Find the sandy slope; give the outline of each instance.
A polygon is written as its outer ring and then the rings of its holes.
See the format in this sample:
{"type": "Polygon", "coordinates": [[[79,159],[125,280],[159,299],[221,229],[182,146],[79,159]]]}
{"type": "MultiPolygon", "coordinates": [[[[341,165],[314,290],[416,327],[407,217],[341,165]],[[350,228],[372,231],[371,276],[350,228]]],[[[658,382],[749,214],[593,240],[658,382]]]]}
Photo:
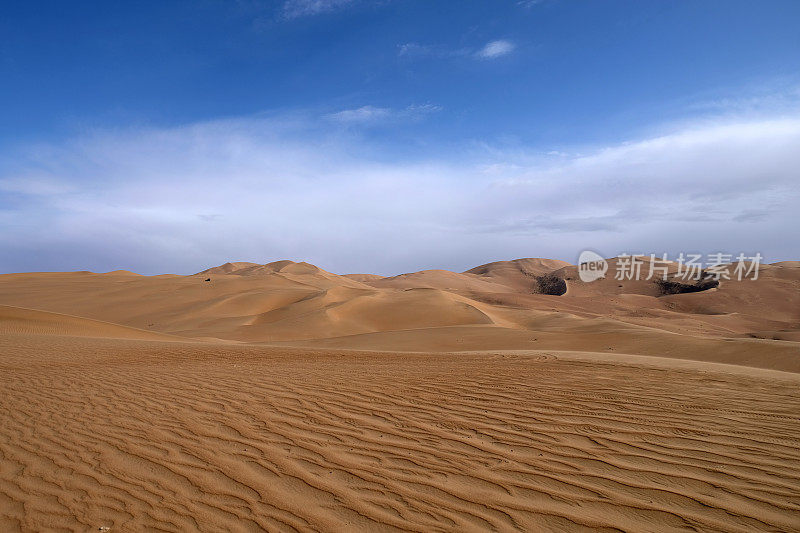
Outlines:
{"type": "Polygon", "coordinates": [[[800,531],[800,380],[797,375],[691,363],[681,367],[666,358],[647,366],[635,357],[629,365],[594,355],[547,352],[438,355],[304,351],[255,347],[8,334],[0,338],[0,530],[154,530],[371,530],[655,530],[800,531]]]}
{"type": "Polygon", "coordinates": [[[0,305],[0,335],[14,335],[27,334],[35,336],[49,335],[127,339],[181,341],[181,338],[155,332],[136,329],[106,322],[67,315],[22,308],[0,305]]]}

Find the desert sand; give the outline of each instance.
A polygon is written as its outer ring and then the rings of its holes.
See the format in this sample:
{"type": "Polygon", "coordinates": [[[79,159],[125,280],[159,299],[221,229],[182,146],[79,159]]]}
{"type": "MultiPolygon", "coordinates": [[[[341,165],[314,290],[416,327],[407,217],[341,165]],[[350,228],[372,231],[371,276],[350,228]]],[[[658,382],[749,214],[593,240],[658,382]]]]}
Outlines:
{"type": "Polygon", "coordinates": [[[800,531],[800,262],[763,265],[758,280],[723,280],[717,288],[684,294],[664,294],[652,280],[580,282],[575,265],[545,258],[490,263],[459,273],[435,269],[389,277],[368,274],[336,275],[304,262],[230,263],[191,275],[142,276],[126,271],[0,274],[0,531],[247,531],[626,530],[800,531]],[[541,281],[551,275],[563,281],[566,293],[556,296],[541,281]]]}

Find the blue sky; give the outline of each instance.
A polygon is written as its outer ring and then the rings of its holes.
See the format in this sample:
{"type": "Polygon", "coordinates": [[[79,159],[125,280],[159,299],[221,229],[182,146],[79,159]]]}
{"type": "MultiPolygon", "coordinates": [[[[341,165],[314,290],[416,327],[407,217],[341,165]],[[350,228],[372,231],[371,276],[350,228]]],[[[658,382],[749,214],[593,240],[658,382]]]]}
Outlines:
{"type": "Polygon", "coordinates": [[[477,1],[351,0],[201,1],[187,2],[8,2],[0,22],[0,271],[132,269],[144,273],[191,272],[229,260],[305,259],[335,272],[370,271],[389,274],[429,267],[462,270],[487,261],[544,255],[574,261],[584,247],[604,253],[761,252],[770,260],[800,259],[795,231],[800,173],[800,3],[793,1],[477,1]]]}

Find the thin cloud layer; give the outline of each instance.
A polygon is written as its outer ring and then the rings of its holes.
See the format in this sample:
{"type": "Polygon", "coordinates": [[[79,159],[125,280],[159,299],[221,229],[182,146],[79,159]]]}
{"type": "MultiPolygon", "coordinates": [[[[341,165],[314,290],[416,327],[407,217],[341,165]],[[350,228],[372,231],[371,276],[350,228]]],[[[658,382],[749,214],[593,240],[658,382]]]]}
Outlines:
{"type": "Polygon", "coordinates": [[[493,59],[507,55],[514,51],[515,46],[512,42],[505,40],[496,40],[488,43],[480,50],[476,54],[477,57],[483,59],[493,59]]]}
{"type": "MultiPolygon", "coordinates": [[[[389,274],[429,267],[464,269],[491,260],[540,255],[574,261],[581,249],[591,248],[612,256],[624,252],[761,252],[770,260],[797,258],[795,211],[799,200],[800,116],[738,120],[722,118],[684,125],[681,129],[619,145],[552,152],[464,148],[435,159],[398,158],[356,136],[340,137],[316,121],[294,117],[253,118],[199,123],[176,128],[97,132],[59,144],[33,146],[4,156],[0,174],[0,271],[128,268],[144,273],[191,272],[230,260],[268,261],[284,258],[310,261],[337,272],[366,271],[389,274]]],[[[351,116],[375,114],[364,110],[351,116]]]]}
{"type": "Polygon", "coordinates": [[[415,120],[423,118],[427,115],[442,110],[441,106],[430,104],[414,104],[402,109],[393,109],[368,105],[352,109],[346,109],[326,115],[326,118],[332,121],[347,124],[371,124],[390,121],[403,120],[415,120]]]}
{"type": "Polygon", "coordinates": [[[378,120],[382,120],[390,116],[393,112],[388,108],[384,108],[367,105],[357,108],[344,110],[327,115],[328,118],[335,121],[347,123],[362,122],[372,122],[378,120]]]}
{"type": "Polygon", "coordinates": [[[352,4],[354,0],[286,0],[283,5],[282,11],[285,18],[295,18],[320,14],[337,10],[348,6],[352,4]]]}
{"type": "Polygon", "coordinates": [[[495,59],[510,54],[516,49],[516,45],[512,42],[507,40],[495,40],[487,43],[479,49],[471,48],[449,48],[442,46],[437,46],[410,42],[399,45],[397,53],[399,57],[408,59],[421,58],[451,59],[456,58],[466,57],[478,60],[488,60],[495,59]]]}

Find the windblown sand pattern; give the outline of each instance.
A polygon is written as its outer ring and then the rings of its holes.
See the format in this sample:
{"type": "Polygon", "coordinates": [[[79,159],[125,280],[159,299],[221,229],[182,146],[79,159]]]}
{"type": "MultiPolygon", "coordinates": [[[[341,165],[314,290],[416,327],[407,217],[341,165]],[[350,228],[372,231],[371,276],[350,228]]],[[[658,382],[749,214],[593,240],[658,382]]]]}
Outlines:
{"type": "Polygon", "coordinates": [[[719,365],[668,361],[646,364],[635,358],[623,363],[596,356],[543,351],[492,353],[395,354],[32,335],[5,333],[0,340],[0,530],[163,531],[454,530],[654,530],[800,531],[800,382],[796,374],[764,371],[743,372],[719,365]]]}

